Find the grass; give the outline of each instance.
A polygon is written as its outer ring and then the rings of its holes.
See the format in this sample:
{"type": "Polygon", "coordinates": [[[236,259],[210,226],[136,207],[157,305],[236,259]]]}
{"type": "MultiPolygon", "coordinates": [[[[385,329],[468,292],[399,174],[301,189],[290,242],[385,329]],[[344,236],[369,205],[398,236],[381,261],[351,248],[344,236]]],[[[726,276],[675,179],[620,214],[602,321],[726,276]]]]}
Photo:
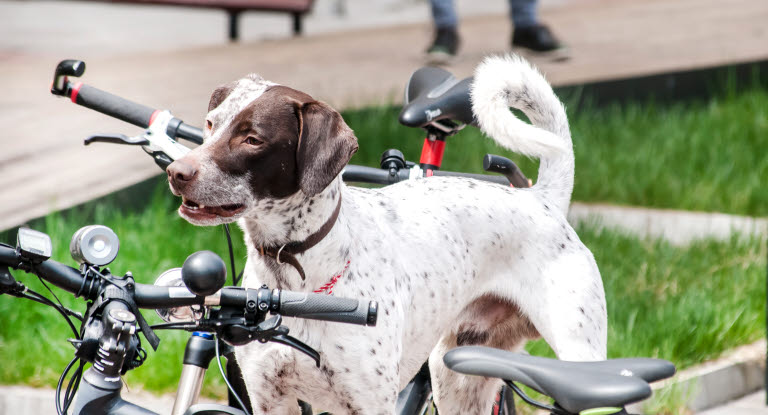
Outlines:
{"type": "MultiPolygon", "coordinates": [[[[710,100],[666,104],[650,102],[596,108],[586,105],[569,107],[568,112],[573,137],[577,169],[573,199],[580,201],[719,212],[757,216],[768,216],[768,190],[760,180],[768,176],[768,157],[764,157],[764,150],[768,144],[768,88],[759,86],[756,81],[755,87],[738,93],[726,86],[710,100]]],[[[355,131],[360,141],[360,149],[353,159],[352,163],[377,166],[383,149],[395,146],[403,151],[407,159],[418,161],[423,138],[423,131],[400,126],[397,122],[398,107],[378,107],[362,110],[344,112],[344,118],[355,131]]],[[[445,170],[482,172],[482,155],[492,153],[510,156],[530,177],[535,177],[538,167],[536,161],[513,155],[482,136],[478,129],[468,126],[457,135],[448,139],[443,166],[445,170]]]]}
{"type": "MultiPolygon", "coordinates": [[[[765,324],[765,240],[733,238],[726,242],[702,241],[687,247],[675,247],[659,240],[640,240],[617,232],[582,226],[578,231],[582,239],[594,253],[604,279],[609,309],[609,353],[611,357],[628,356],[654,356],[666,358],[683,367],[707,360],[732,347],[754,341],[762,335],[765,324]]],[[[122,241],[118,259],[109,267],[117,274],[130,270],[139,282],[149,283],[164,270],[181,265],[186,257],[197,250],[210,249],[226,258],[226,242],[222,228],[195,228],[178,217],[175,211],[177,201],[162,187],[146,203],[148,207],[139,212],[121,212],[109,203],[97,205],[93,212],[75,212],[67,216],[51,215],[36,228],[50,234],[53,240],[55,260],[71,264],[67,249],[70,237],[78,227],[92,223],[101,223],[113,228],[122,241]]],[[[35,386],[54,386],[62,369],[71,358],[73,350],[65,340],[72,334],[55,311],[21,299],[0,296],[0,315],[6,316],[0,330],[0,384],[26,383],[35,386]]],[[[172,392],[177,384],[186,334],[160,331],[162,341],[157,352],[151,352],[146,364],[128,374],[128,385],[159,392],[172,392]]],[[[239,230],[233,228],[237,251],[237,269],[242,269],[244,254],[239,230]]],[[[31,275],[15,272],[16,277],[40,293],[45,290],[31,275]]],[[[220,380],[209,379],[205,390],[209,394],[224,396],[220,380]]],[[[54,288],[66,305],[82,311],[83,304],[54,288]]],[[[551,353],[541,340],[529,346],[533,353],[543,355],[551,353]]],[[[144,312],[151,322],[160,322],[153,312],[144,312]]],[[[209,372],[209,378],[218,378],[215,368],[209,372]]]]}
{"type": "MultiPolygon", "coordinates": [[[[144,203],[150,207],[138,212],[121,212],[118,204],[107,203],[97,205],[90,211],[72,211],[66,217],[59,214],[50,215],[34,227],[49,234],[53,241],[54,253],[53,258],[66,264],[75,265],[68,252],[69,242],[74,232],[82,226],[94,223],[105,224],[114,230],[120,238],[120,250],[117,260],[108,266],[117,274],[131,271],[138,282],[150,283],[165,270],[182,265],[187,256],[196,251],[206,249],[216,252],[229,264],[227,246],[224,231],[221,227],[210,228],[194,227],[179,217],[175,212],[177,202],[163,186],[144,203]]],[[[66,340],[73,336],[67,325],[54,310],[25,300],[2,296],[0,300],[0,315],[8,316],[0,326],[0,358],[4,362],[0,367],[0,383],[7,384],[25,383],[34,386],[55,386],[61,371],[73,356],[73,349],[66,340]],[[46,356],[43,364],[39,356],[46,356]]],[[[172,331],[156,331],[162,340],[157,352],[153,352],[147,343],[143,343],[149,354],[147,363],[137,370],[130,372],[126,378],[129,387],[138,387],[157,392],[173,392],[177,386],[187,333],[172,331]]],[[[214,362],[207,375],[206,393],[224,397],[224,387],[214,362]]],[[[232,229],[236,252],[237,270],[241,270],[244,263],[245,251],[240,230],[235,225],[232,229]]],[[[69,293],[53,288],[65,305],[79,311],[85,310],[82,299],[75,300],[69,293]]],[[[35,291],[48,294],[33,275],[15,272],[17,278],[35,291]]],[[[153,311],[143,313],[151,324],[162,322],[153,311]]]]}
{"type": "MultiPolygon", "coordinates": [[[[765,334],[765,305],[766,241],[761,238],[743,238],[735,236],[729,241],[702,240],[685,247],[673,246],[662,240],[654,239],[641,240],[619,232],[591,227],[583,227],[577,230],[581,238],[594,254],[602,275],[607,298],[609,323],[608,342],[609,358],[640,356],[665,358],[682,368],[717,357],[722,351],[757,340],[765,334]]],[[[545,342],[539,341],[528,346],[531,353],[539,355],[552,354],[545,342]]]]}

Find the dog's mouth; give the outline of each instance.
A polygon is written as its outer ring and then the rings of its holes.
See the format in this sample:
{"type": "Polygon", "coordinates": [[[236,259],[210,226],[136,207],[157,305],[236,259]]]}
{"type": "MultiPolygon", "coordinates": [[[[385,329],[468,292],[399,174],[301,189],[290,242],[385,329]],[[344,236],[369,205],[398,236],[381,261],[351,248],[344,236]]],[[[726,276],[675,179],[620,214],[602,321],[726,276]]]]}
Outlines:
{"type": "Polygon", "coordinates": [[[180,213],[193,219],[212,219],[218,217],[224,217],[226,218],[234,216],[241,212],[245,209],[245,205],[240,203],[220,205],[221,206],[206,206],[185,198],[182,198],[182,204],[180,208],[180,213]]]}

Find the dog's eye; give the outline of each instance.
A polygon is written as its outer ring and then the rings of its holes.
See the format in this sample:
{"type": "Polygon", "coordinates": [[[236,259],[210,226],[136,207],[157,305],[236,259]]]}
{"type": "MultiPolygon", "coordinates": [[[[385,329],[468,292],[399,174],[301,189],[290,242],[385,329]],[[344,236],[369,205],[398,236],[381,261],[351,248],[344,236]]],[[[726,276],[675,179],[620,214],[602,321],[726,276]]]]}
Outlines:
{"type": "Polygon", "coordinates": [[[259,145],[263,144],[263,141],[262,141],[256,137],[252,136],[248,136],[245,141],[246,144],[253,145],[259,145]]]}
{"type": "Polygon", "coordinates": [[[206,128],[209,130],[211,130],[213,125],[212,126],[212,121],[208,120],[206,122],[206,128]]]}

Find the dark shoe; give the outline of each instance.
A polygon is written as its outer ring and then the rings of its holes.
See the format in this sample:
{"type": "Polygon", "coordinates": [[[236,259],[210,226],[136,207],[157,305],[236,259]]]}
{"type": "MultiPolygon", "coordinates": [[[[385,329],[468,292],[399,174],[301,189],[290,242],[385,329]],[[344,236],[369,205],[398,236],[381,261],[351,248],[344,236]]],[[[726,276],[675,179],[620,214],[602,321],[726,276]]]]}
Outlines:
{"type": "Polygon", "coordinates": [[[557,40],[547,26],[538,25],[520,28],[515,28],[512,37],[512,48],[523,48],[536,53],[550,55],[558,59],[566,59],[569,57],[567,53],[567,48],[557,40]]]}
{"type": "Polygon", "coordinates": [[[428,48],[427,53],[430,63],[437,64],[444,64],[450,61],[457,53],[460,41],[456,28],[439,28],[436,32],[434,40],[431,46],[428,48]]]}

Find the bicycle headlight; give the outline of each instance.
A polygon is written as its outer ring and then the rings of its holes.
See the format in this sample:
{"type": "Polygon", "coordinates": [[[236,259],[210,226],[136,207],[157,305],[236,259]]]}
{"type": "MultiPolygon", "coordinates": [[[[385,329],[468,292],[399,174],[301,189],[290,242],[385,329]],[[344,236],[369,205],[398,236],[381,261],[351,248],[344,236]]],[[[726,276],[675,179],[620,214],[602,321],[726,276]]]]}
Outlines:
{"type": "Polygon", "coordinates": [[[101,225],[91,225],[79,229],[73,236],[70,246],[70,252],[74,260],[81,264],[87,264],[100,267],[109,264],[116,258],[119,248],[119,240],[116,234],[108,227],[101,225]]]}
{"type": "MultiPolygon", "coordinates": [[[[166,322],[175,322],[195,320],[200,319],[203,315],[203,306],[183,306],[181,307],[162,309],[155,309],[158,316],[166,322]]],[[[169,291],[172,296],[194,296],[194,294],[190,293],[186,287],[182,278],[182,268],[172,268],[161,274],[156,280],[154,285],[159,286],[165,286],[170,288],[169,291]]]]}

